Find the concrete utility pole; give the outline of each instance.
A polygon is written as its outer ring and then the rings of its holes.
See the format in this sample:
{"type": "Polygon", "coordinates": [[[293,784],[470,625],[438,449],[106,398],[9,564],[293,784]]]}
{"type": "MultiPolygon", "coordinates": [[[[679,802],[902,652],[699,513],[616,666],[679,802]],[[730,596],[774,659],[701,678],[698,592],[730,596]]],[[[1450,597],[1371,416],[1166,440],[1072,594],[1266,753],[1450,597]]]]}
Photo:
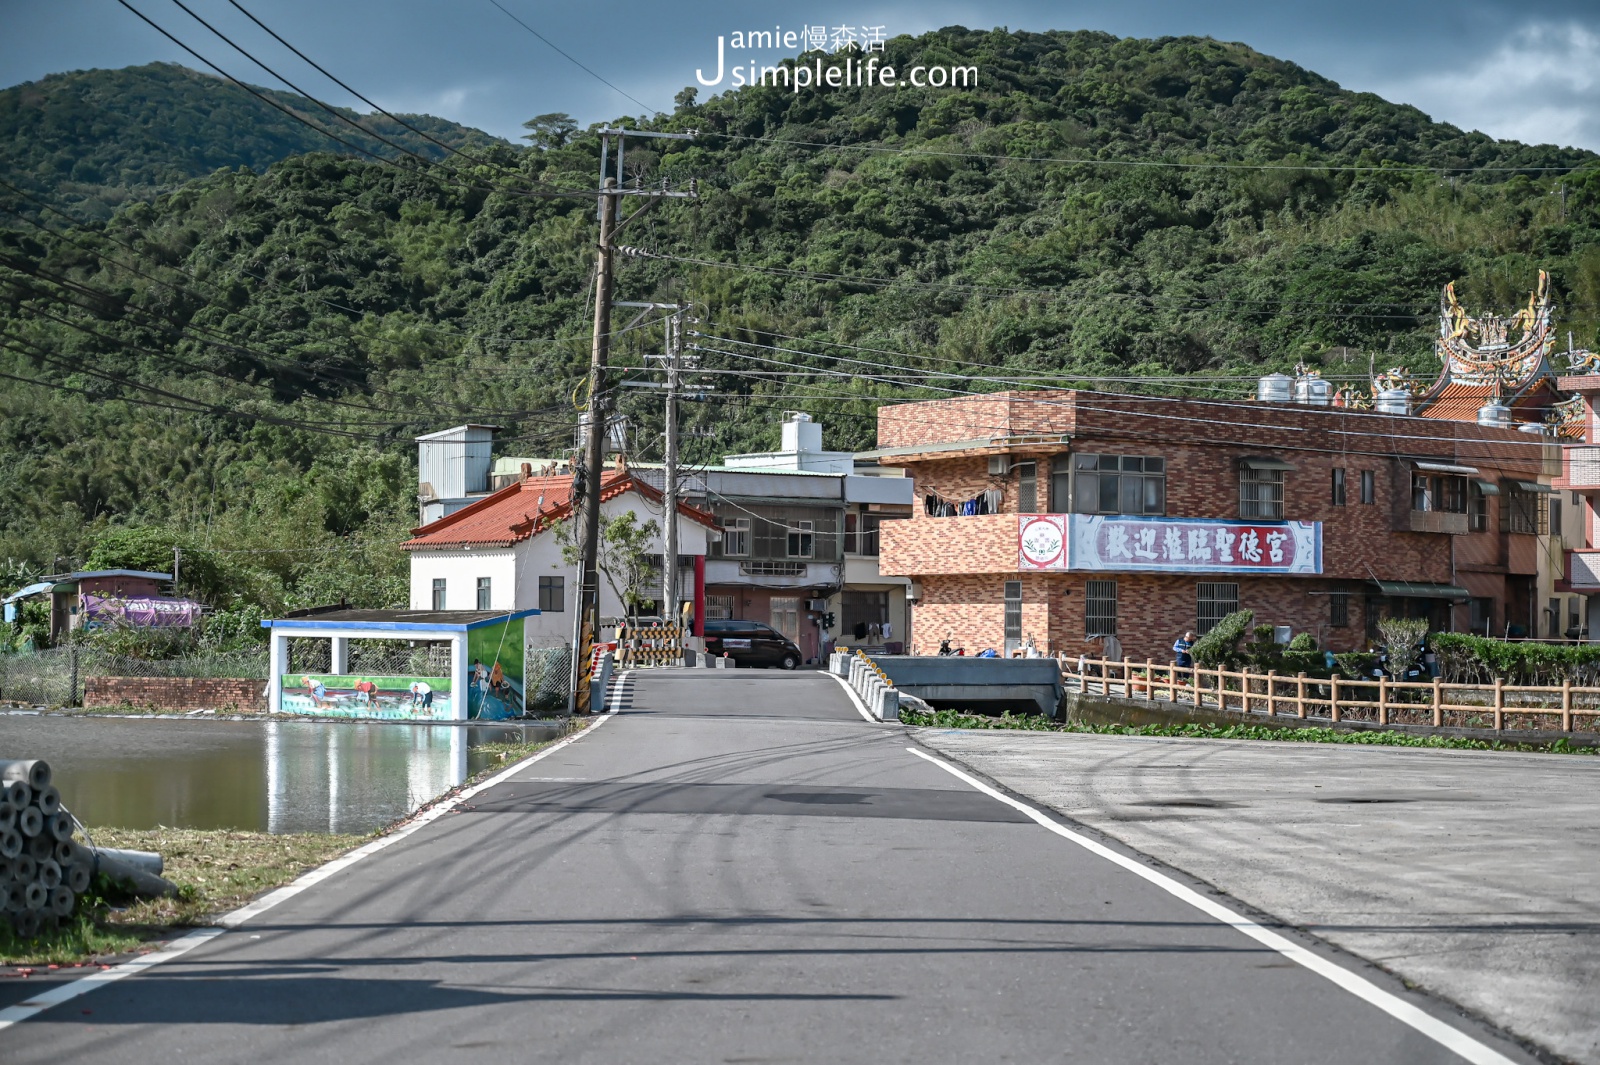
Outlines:
{"type": "Polygon", "coordinates": [[[664,536],[663,573],[664,594],[662,602],[663,620],[670,624],[676,620],[677,611],[678,559],[678,524],[677,520],[678,484],[678,418],[677,399],[682,341],[683,310],[679,309],[666,323],[666,362],[667,378],[665,416],[664,536]]]}
{"type": "Polygon", "coordinates": [[[600,216],[596,279],[596,290],[587,409],[587,438],[584,447],[582,542],[577,603],[577,637],[574,658],[575,713],[586,714],[589,710],[590,694],[586,680],[599,626],[599,591],[598,552],[601,511],[601,481],[604,470],[604,443],[607,429],[606,372],[610,347],[610,323],[613,277],[613,241],[618,203],[615,178],[604,178],[599,204],[600,216]]]}
{"type": "Polygon", "coordinates": [[[615,236],[622,228],[667,198],[693,198],[697,194],[692,182],[690,192],[669,192],[664,183],[659,191],[623,189],[623,155],[626,136],[685,140],[692,139],[696,133],[675,134],[608,128],[601,130],[601,186],[598,196],[599,238],[597,248],[596,293],[587,408],[587,435],[582,454],[574,463],[575,475],[580,460],[582,465],[582,515],[579,584],[576,604],[571,706],[576,714],[590,713],[589,668],[600,626],[598,560],[601,514],[601,481],[604,471],[604,446],[609,423],[609,396],[606,381],[612,331],[610,319],[613,302],[615,236]],[[626,195],[646,196],[645,204],[623,221],[618,220],[620,198],[626,195]],[[616,176],[605,175],[611,138],[617,140],[616,176]]]}

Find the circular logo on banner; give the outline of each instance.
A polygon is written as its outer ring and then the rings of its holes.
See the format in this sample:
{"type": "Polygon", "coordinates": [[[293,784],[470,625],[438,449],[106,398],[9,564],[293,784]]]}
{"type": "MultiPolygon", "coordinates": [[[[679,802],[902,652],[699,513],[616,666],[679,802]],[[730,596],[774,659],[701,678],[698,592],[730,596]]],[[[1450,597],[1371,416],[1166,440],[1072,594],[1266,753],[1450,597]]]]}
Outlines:
{"type": "Polygon", "coordinates": [[[1028,566],[1035,568],[1046,568],[1059,565],[1063,562],[1064,540],[1059,520],[1045,517],[1037,517],[1023,523],[1020,533],[1019,544],[1022,561],[1028,566]]]}

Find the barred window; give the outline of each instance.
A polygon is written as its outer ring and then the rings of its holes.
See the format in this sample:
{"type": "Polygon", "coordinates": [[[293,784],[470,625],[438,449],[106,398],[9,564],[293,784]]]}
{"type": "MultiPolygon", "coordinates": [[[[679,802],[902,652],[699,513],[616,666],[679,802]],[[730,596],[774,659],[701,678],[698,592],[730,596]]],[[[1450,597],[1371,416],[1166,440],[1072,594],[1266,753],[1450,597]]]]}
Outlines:
{"type": "Polygon", "coordinates": [[[1501,503],[1501,531],[1505,532],[1541,535],[1548,531],[1548,509],[1544,506],[1540,493],[1521,487],[1525,482],[1513,482],[1502,486],[1501,503]]]}
{"type": "Polygon", "coordinates": [[[705,620],[731,620],[734,616],[734,595],[716,595],[706,594],[705,599],[705,620]]]}
{"type": "Polygon", "coordinates": [[[1460,513],[1468,513],[1468,486],[1466,477],[1433,475],[1415,473],[1412,479],[1412,507],[1413,511],[1460,513]]]}
{"type": "Polygon", "coordinates": [[[1085,636],[1116,635],[1118,631],[1118,607],[1117,582],[1113,580],[1089,580],[1086,585],[1085,608],[1085,636]]]}
{"type": "Polygon", "coordinates": [[[1331,628],[1349,628],[1349,593],[1332,593],[1329,597],[1329,623],[1331,628]]]}
{"type": "Polygon", "coordinates": [[[1017,513],[1038,513],[1037,472],[1037,463],[1032,461],[1017,463],[1019,479],[1017,513]]]}
{"type": "Polygon", "coordinates": [[[1469,528],[1471,532],[1483,532],[1488,530],[1488,509],[1487,494],[1484,489],[1482,482],[1474,481],[1469,486],[1468,506],[1469,528]]]}
{"type": "Polygon", "coordinates": [[[1008,641],[1019,641],[1022,637],[1022,581],[1007,581],[1004,585],[1004,639],[1008,641]]]}
{"type": "Polygon", "coordinates": [[[1205,635],[1223,618],[1239,609],[1239,587],[1238,583],[1213,582],[1199,582],[1197,590],[1197,619],[1196,630],[1199,635],[1205,635]]]}
{"type": "Polygon", "coordinates": [[[1243,467],[1240,472],[1240,517],[1246,518],[1279,520],[1283,518],[1283,503],[1284,471],[1243,467]]]}

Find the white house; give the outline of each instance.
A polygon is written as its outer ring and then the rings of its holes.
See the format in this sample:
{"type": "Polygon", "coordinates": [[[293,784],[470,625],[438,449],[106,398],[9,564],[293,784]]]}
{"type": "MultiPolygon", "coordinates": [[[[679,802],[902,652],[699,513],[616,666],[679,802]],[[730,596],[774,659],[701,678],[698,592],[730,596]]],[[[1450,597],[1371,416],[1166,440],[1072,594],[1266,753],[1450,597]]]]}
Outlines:
{"type": "MultiPolygon", "coordinates": [[[[576,566],[566,563],[555,527],[572,518],[571,476],[526,477],[413,531],[413,538],[401,546],[411,553],[410,607],[417,610],[540,610],[525,620],[528,647],[564,646],[572,641],[577,577],[576,566]]],[[[663,494],[620,465],[602,476],[601,507],[604,520],[632,511],[641,524],[651,520],[662,526],[663,494]]],[[[686,503],[678,504],[678,551],[692,560],[701,574],[709,540],[718,536],[714,516],[686,503]]],[[[605,576],[600,581],[601,617],[624,615],[625,607],[605,576]]],[[[659,557],[664,549],[659,537],[647,550],[659,557]]]]}

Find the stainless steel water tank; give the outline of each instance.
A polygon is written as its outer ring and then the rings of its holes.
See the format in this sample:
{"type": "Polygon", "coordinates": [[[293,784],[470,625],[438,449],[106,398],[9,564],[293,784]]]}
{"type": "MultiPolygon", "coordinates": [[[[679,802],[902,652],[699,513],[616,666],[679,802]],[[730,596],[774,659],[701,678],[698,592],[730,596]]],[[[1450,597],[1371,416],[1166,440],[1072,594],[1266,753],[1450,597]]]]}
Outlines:
{"type": "Polygon", "coordinates": [[[1328,406],[1331,402],[1333,391],[1332,385],[1320,376],[1308,375],[1297,379],[1294,384],[1295,402],[1303,405],[1320,406],[1328,406]]]}
{"type": "Polygon", "coordinates": [[[1258,383],[1257,400],[1261,402],[1276,403],[1293,403],[1294,380],[1286,374],[1274,373],[1260,377],[1258,383]]]}
{"type": "Polygon", "coordinates": [[[1407,390],[1399,388],[1391,388],[1380,391],[1375,402],[1375,409],[1377,413],[1396,415],[1406,415],[1410,414],[1411,395],[1407,390]]]}

